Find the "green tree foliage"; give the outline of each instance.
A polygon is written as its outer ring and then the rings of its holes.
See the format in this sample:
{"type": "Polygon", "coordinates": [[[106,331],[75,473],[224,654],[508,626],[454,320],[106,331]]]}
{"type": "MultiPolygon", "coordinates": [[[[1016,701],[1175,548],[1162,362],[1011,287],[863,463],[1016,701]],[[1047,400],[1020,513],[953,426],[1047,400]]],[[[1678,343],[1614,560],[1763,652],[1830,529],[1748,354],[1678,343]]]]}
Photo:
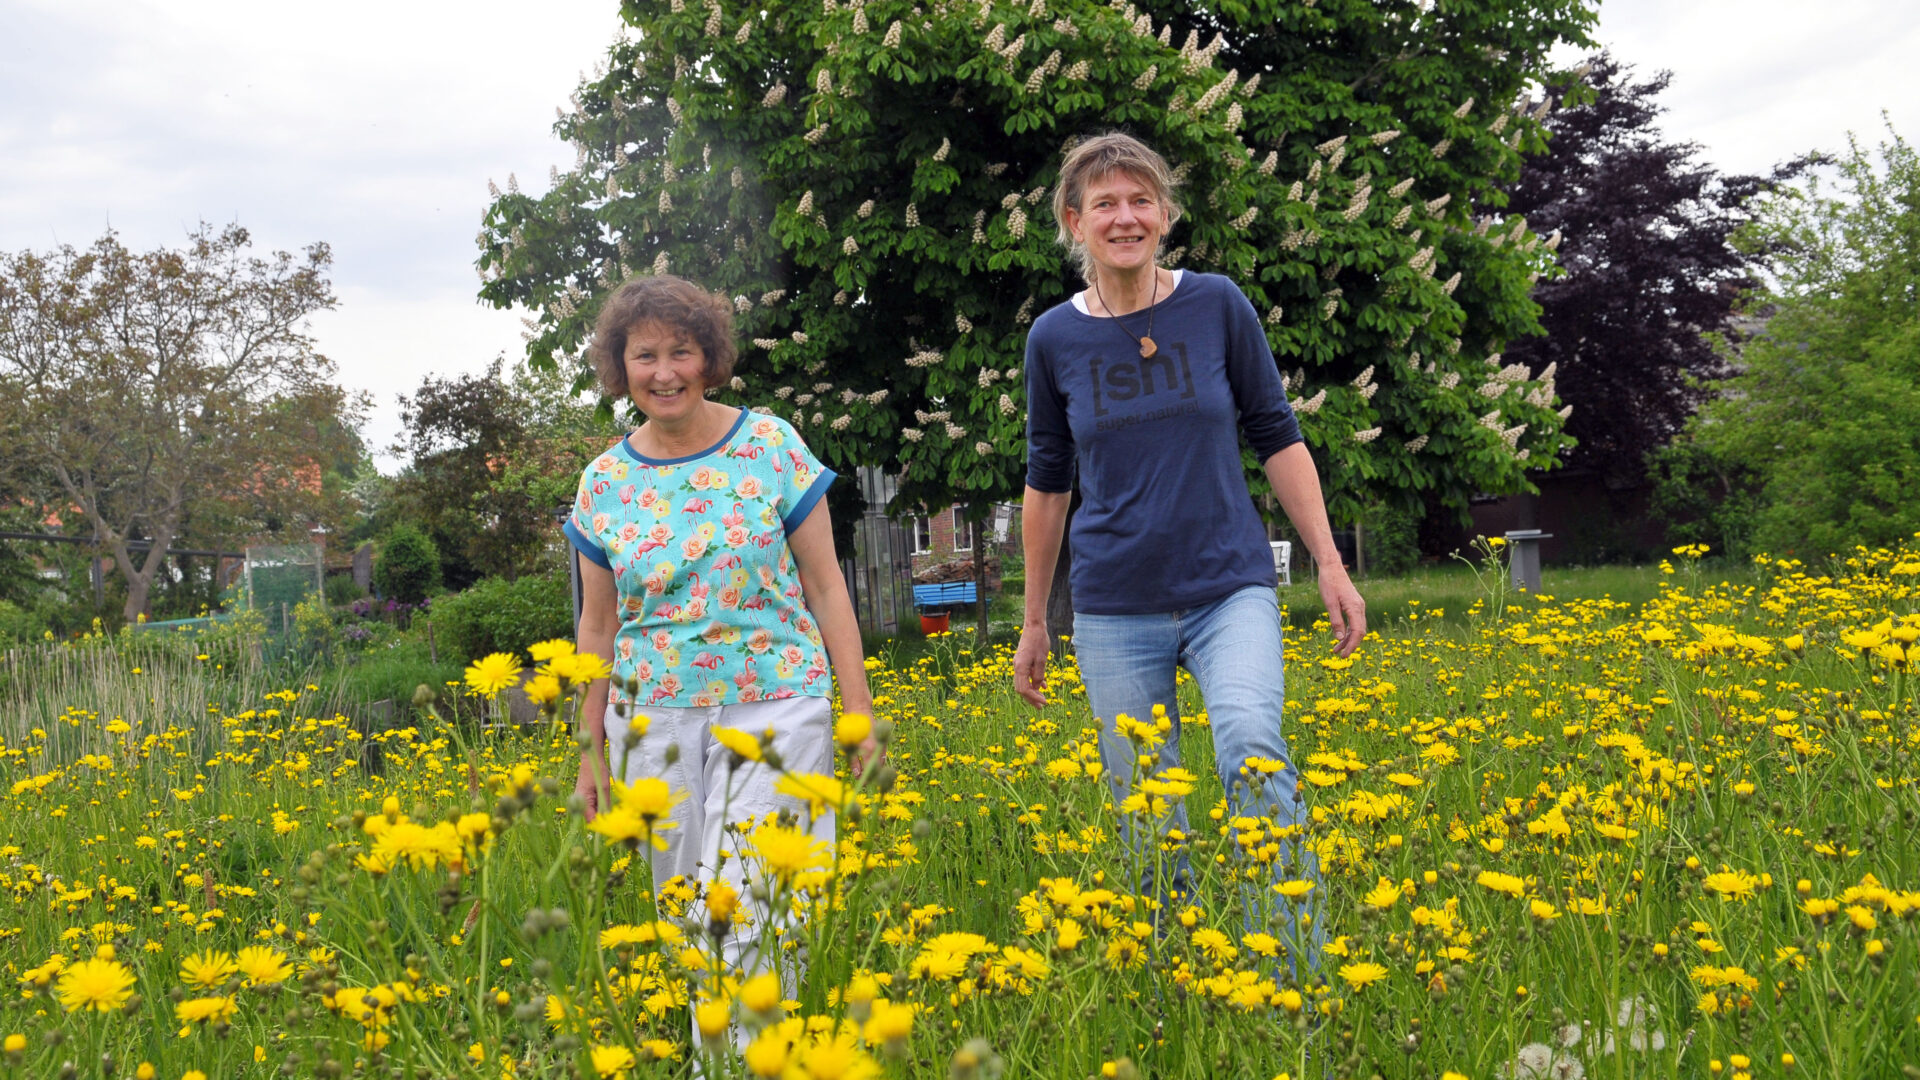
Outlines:
{"type": "Polygon", "coordinates": [[[380,544],[373,569],[373,585],[384,598],[402,603],[417,604],[431,594],[441,584],[441,558],[433,541],[424,531],[404,523],[391,528],[380,544]]]}
{"type": "Polygon", "coordinates": [[[532,439],[510,387],[502,377],[502,363],[497,359],[485,372],[444,377],[427,376],[414,396],[401,398],[406,444],[395,449],[410,452],[409,466],[396,482],[388,511],[423,528],[442,555],[445,584],[459,590],[488,575],[517,576],[532,570],[553,528],[553,503],[537,504],[526,487],[499,483],[508,470],[527,461],[532,439]]]}
{"type": "Polygon", "coordinates": [[[251,256],[247,230],[201,225],[182,248],[132,253],[111,232],[84,251],[0,253],[0,454],[43,520],[57,514],[111,556],[125,583],[125,618],[148,612],[150,593],[176,539],[223,547],[275,532],[304,538],[310,526],[336,526],[343,511],[323,482],[329,461],[351,456],[352,430],[363,404],[340,390],[332,363],[316,353],[304,328],[310,314],[333,307],[327,245],[315,244],[299,257],[280,251],[265,259],[251,256]]]}
{"type": "Polygon", "coordinates": [[[722,399],[789,417],[829,465],[881,464],[904,470],[898,509],[1006,499],[1021,490],[1024,452],[1023,347],[1031,318],[1078,286],[1054,234],[1049,198],[1063,150],[1074,137],[1118,127],[1144,137],[1176,164],[1189,214],[1171,235],[1167,264],[1228,274],[1254,299],[1328,482],[1335,515],[1353,521],[1371,501],[1465,505],[1470,493],[1526,490],[1525,469],[1552,464],[1564,442],[1550,391],[1499,357],[1507,342],[1538,330],[1530,285],[1553,265],[1542,239],[1499,210],[1524,154],[1543,149],[1541,113],[1517,106],[1556,42],[1584,43],[1595,14],[1590,0],[1414,0],[1104,5],[1085,0],[669,3],[625,6],[629,27],[555,124],[576,151],[575,165],[535,196],[511,178],[489,208],[480,238],[484,300],[530,308],[529,361],[577,370],[601,296],[631,272],[678,272],[733,296],[749,348],[722,399]]]}
{"type": "Polygon", "coordinates": [[[1851,139],[1848,153],[1834,161],[1830,179],[1815,175],[1758,201],[1755,222],[1741,233],[1742,243],[1766,257],[1774,283],[1748,301],[1748,312],[1766,317],[1765,327],[1741,347],[1734,359],[1739,371],[1688,428],[1691,442],[1711,459],[1716,475],[1749,479],[1736,489],[1752,496],[1752,545],[1779,554],[1818,555],[1895,542],[1920,530],[1920,346],[1920,155],[1891,128],[1876,155],[1851,139]]]}
{"type": "Polygon", "coordinates": [[[512,652],[526,659],[530,645],[554,638],[574,638],[572,598],[566,573],[531,574],[514,580],[490,577],[462,593],[436,600],[433,609],[434,624],[451,658],[470,661],[495,652],[512,652]]]}

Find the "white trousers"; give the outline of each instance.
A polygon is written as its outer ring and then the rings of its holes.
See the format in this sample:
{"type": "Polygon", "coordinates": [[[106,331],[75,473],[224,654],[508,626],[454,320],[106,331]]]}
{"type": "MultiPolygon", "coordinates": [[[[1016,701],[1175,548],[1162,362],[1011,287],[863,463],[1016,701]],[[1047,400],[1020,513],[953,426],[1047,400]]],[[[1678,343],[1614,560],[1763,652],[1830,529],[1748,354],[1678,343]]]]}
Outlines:
{"type": "MultiPolygon", "coordinates": [[[[664,778],[673,794],[685,796],[668,815],[675,827],[658,832],[668,849],[651,851],[654,891],[679,876],[691,887],[722,878],[734,887],[750,920],[721,942],[721,961],[741,980],[778,966],[789,997],[795,992],[800,956],[783,966],[777,956],[762,956],[762,929],[790,925],[786,911],[770,911],[765,901],[754,900],[748,881],[745,838],[756,821],[786,809],[834,851],[835,819],[830,809],[811,821],[806,802],[774,791],[779,774],[762,762],[745,762],[735,769],[732,755],[712,734],[715,727],[730,728],[758,737],[770,730],[772,746],[787,772],[833,775],[832,705],[826,697],[802,696],[744,704],[694,708],[624,707],[633,710],[626,716],[609,707],[604,723],[611,773],[629,783],[648,777],[664,778]],[[645,735],[628,745],[634,715],[649,717],[645,735]],[[668,761],[668,747],[678,746],[678,760],[668,761]]],[[[697,903],[688,913],[704,924],[705,903],[697,903]]]]}

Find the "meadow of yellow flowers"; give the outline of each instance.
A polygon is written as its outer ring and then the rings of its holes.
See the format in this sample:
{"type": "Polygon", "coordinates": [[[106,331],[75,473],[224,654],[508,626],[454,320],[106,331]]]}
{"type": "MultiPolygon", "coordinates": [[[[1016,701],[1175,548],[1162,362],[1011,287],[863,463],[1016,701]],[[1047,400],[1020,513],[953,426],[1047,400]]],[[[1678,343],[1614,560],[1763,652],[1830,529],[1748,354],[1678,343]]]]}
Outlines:
{"type": "MultiPolygon", "coordinates": [[[[1111,806],[1072,667],[1057,672],[1065,702],[1035,714],[1012,697],[1006,651],[971,656],[952,637],[898,670],[869,661],[890,769],[874,778],[787,776],[786,790],[841,817],[837,851],[811,840],[800,821],[768,820],[737,840],[755,895],[650,888],[646,862],[675,793],[654,782],[622,787],[592,827],[569,805],[576,751],[569,690],[598,666],[561,645],[474,666],[476,690],[551,698],[553,721],[523,728],[447,721],[430,705],[410,725],[372,732],[318,709],[313,685],[230,703],[212,659],[154,669],[153,708],[104,713],[80,700],[44,728],[0,718],[0,912],[0,1077],[905,1077],[1724,1077],[1897,1077],[1920,1061],[1920,848],[1915,837],[1920,548],[1854,552],[1818,567],[1771,558],[1716,584],[1687,552],[1648,605],[1524,596],[1464,613],[1397,618],[1348,661],[1331,657],[1323,625],[1290,634],[1288,725],[1324,876],[1275,883],[1268,863],[1289,837],[1229,812],[1212,771],[1197,693],[1183,685],[1190,773],[1159,777],[1157,792],[1187,795],[1195,827],[1144,854],[1119,840],[1125,817],[1154,809],[1111,806]],[[765,925],[771,944],[807,968],[792,999],[771,976],[737,981],[713,960],[708,920],[726,925],[750,900],[792,915],[765,925]],[[1317,979],[1293,981],[1268,890],[1314,899],[1329,943],[1317,979]],[[1194,866],[1186,897],[1139,895],[1139,862],[1180,847],[1194,866]],[[180,710],[184,679],[211,707],[180,710]]],[[[762,752],[746,734],[728,744],[743,761],[762,752]]],[[[838,734],[856,744],[869,722],[852,716],[838,734]]],[[[1135,737],[1149,744],[1166,729],[1140,717],[1135,737]]]]}

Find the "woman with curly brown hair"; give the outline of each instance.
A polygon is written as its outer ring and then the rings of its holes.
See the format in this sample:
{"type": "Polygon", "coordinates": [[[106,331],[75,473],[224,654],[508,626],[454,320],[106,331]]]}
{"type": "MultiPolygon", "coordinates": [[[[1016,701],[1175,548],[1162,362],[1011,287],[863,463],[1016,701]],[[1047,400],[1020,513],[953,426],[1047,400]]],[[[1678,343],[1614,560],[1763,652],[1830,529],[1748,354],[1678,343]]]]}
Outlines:
{"type": "MultiPolygon", "coordinates": [[[[719,929],[724,961],[733,973],[753,974],[770,922],[764,896],[746,881],[747,834],[771,815],[789,811],[831,857],[835,815],[776,787],[775,761],[789,777],[834,774],[833,682],[838,680],[844,711],[863,720],[872,710],[858,627],[837,563],[824,493],[834,478],[784,420],[707,400],[707,391],[728,381],[736,354],[728,300],[677,277],[657,275],[627,281],[608,299],[597,320],[592,353],[606,395],[629,398],[646,421],[586,467],[564,532],[580,557],[583,602],[577,648],[612,660],[612,677],[591,684],[583,712],[587,736],[576,790],[597,830],[650,845],[656,894],[680,878],[699,920],[719,929]],[[608,806],[610,755],[619,787],[608,806]],[[746,895],[747,919],[728,917],[746,895]]],[[[867,738],[854,759],[858,769],[876,752],[867,738]]]]}

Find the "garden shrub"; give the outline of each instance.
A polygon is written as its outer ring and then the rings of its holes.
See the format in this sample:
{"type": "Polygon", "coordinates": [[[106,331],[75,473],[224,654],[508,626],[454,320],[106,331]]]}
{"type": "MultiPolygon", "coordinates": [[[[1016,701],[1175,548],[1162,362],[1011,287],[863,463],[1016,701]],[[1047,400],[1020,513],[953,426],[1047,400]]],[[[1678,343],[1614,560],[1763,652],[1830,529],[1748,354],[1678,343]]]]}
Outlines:
{"type": "Polygon", "coordinates": [[[1380,504],[1370,509],[1365,519],[1364,549],[1368,576],[1392,576],[1405,573],[1418,563],[1420,556],[1419,534],[1420,515],[1406,509],[1380,504]]]}
{"type": "Polygon", "coordinates": [[[324,593],[327,603],[335,607],[345,606],[367,595],[350,574],[331,574],[324,579],[324,593]]]}
{"type": "Polygon", "coordinates": [[[389,531],[379,547],[374,566],[374,586],[384,598],[408,604],[416,604],[423,600],[439,585],[441,569],[439,553],[431,538],[412,525],[400,524],[389,531]]]}
{"type": "Polygon", "coordinates": [[[470,661],[494,652],[512,652],[525,659],[529,646],[536,642],[574,636],[569,580],[564,574],[548,573],[524,576],[514,580],[502,578],[485,578],[463,593],[435,599],[432,616],[438,642],[448,657],[470,661]]]}

